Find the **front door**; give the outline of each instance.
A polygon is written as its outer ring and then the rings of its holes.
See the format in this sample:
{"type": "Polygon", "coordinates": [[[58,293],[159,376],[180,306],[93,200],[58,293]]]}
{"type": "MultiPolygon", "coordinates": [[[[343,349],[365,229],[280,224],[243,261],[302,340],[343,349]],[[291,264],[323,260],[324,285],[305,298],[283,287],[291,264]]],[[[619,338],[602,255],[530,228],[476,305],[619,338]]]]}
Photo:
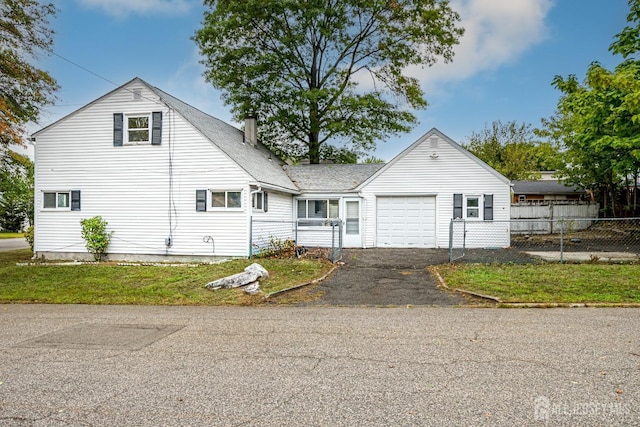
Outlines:
{"type": "Polygon", "coordinates": [[[343,228],[343,247],[362,247],[361,226],[361,207],[360,199],[344,199],[345,222],[343,228]]]}

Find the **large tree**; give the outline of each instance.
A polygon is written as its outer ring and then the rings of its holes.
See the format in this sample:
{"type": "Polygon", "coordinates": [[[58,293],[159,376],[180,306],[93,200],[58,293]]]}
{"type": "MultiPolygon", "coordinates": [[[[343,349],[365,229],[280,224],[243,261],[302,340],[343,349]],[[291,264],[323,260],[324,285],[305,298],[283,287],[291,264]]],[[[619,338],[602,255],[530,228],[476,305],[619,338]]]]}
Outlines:
{"type": "Polygon", "coordinates": [[[467,142],[463,144],[464,147],[510,180],[519,180],[540,179],[540,170],[555,170],[559,165],[559,155],[554,146],[549,143],[537,141],[530,124],[520,123],[513,121],[504,123],[498,119],[479,132],[472,132],[467,142]]]}
{"type": "Polygon", "coordinates": [[[27,219],[30,225],[34,223],[33,190],[34,192],[34,166],[32,161],[27,157],[11,150],[7,150],[0,159],[0,229],[11,231],[21,231],[27,219]]]}
{"type": "Polygon", "coordinates": [[[556,76],[552,84],[562,93],[554,116],[544,121],[546,135],[562,144],[566,165],[563,172],[569,182],[579,185],[591,191],[593,197],[601,201],[604,213],[608,215],[638,214],[636,188],[640,169],[640,61],[633,58],[640,47],[639,29],[640,17],[640,0],[630,0],[629,26],[616,36],[610,50],[627,58],[612,71],[595,62],[590,65],[582,84],[574,74],[567,77],[556,76]]]}
{"type": "Polygon", "coordinates": [[[323,145],[343,143],[353,152],[374,148],[376,141],[397,133],[408,131],[417,121],[411,109],[425,108],[427,104],[418,80],[406,74],[409,66],[430,66],[439,58],[449,62],[453,56],[453,48],[464,31],[458,25],[459,15],[443,0],[204,0],[209,9],[205,12],[203,28],[196,32],[194,39],[199,47],[207,70],[205,76],[223,95],[238,120],[251,112],[259,115],[261,136],[266,143],[274,142],[278,151],[292,158],[308,157],[311,163],[318,163],[322,155],[323,145]]]}
{"type": "Polygon", "coordinates": [[[37,121],[41,107],[54,102],[54,93],[58,87],[56,81],[45,71],[33,66],[39,54],[49,51],[53,43],[53,31],[49,25],[49,19],[57,14],[53,3],[44,4],[36,0],[1,0],[0,5],[0,146],[5,147],[10,144],[21,144],[24,131],[23,126],[30,121],[37,121]]]}

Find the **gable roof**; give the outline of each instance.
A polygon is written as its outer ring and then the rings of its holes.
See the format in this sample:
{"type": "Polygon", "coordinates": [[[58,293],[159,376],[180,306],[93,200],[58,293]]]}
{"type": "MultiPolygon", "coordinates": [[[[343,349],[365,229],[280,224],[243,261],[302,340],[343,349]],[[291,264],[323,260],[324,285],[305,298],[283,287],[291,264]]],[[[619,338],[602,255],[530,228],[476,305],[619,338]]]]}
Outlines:
{"type": "Polygon", "coordinates": [[[573,186],[568,186],[561,182],[548,180],[528,181],[518,180],[513,182],[513,192],[516,194],[582,194],[586,192],[582,189],[573,186]]]}
{"type": "Polygon", "coordinates": [[[311,164],[309,165],[298,165],[294,166],[288,165],[284,166],[284,169],[291,179],[301,191],[316,192],[337,192],[354,190],[357,187],[364,181],[384,166],[384,164],[311,164]]]}
{"type": "Polygon", "coordinates": [[[244,143],[244,132],[188,104],[136,77],[130,81],[50,125],[33,134],[35,136],[50,127],[86,108],[98,102],[106,97],[135,83],[142,84],[159,97],[160,101],[180,115],[206,138],[217,147],[228,157],[260,184],[270,185],[283,190],[297,193],[297,189],[282,168],[283,162],[264,145],[258,142],[256,147],[248,143],[244,143]]]}
{"type": "Polygon", "coordinates": [[[487,164],[447,136],[434,127],[430,130],[386,164],[374,174],[364,181],[359,187],[360,188],[364,187],[405,156],[421,144],[433,136],[437,136],[446,143],[447,143],[462,154],[468,157],[497,178],[509,186],[510,181],[505,177],[487,164]]]}

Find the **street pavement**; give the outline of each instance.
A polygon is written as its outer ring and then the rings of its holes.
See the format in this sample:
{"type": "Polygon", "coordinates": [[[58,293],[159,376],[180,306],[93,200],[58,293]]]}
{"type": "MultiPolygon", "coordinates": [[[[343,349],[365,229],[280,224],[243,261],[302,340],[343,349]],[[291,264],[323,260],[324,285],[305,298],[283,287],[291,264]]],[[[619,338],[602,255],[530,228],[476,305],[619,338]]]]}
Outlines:
{"type": "Polygon", "coordinates": [[[189,426],[380,425],[461,426],[582,425],[640,425],[640,309],[612,308],[534,309],[310,307],[249,307],[237,308],[50,305],[0,305],[0,426],[189,426]]]}
{"type": "Polygon", "coordinates": [[[29,248],[29,244],[27,242],[24,238],[12,238],[10,239],[0,239],[0,251],[7,251],[12,250],[29,248]]]}

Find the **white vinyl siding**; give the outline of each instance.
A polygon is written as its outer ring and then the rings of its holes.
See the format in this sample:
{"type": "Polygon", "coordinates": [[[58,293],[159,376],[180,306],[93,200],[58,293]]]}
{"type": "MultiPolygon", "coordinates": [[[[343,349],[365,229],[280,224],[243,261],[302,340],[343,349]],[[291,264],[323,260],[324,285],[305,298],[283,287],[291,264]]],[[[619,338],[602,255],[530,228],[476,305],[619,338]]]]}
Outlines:
{"type": "Polygon", "coordinates": [[[160,102],[153,102],[157,97],[144,87],[128,87],[141,90],[141,98],[137,101],[128,90],[117,91],[86,107],[38,134],[36,145],[36,193],[53,188],[69,188],[82,190],[82,210],[69,212],[63,216],[42,209],[42,197],[36,199],[36,252],[86,253],[84,242],[80,235],[80,220],[100,214],[108,223],[107,231],[114,231],[108,253],[116,254],[248,256],[248,213],[245,206],[250,206],[248,175],[180,116],[160,102]],[[113,114],[124,112],[146,114],[150,111],[161,111],[164,116],[161,145],[144,145],[125,147],[113,147],[113,114]],[[241,189],[243,208],[204,213],[195,210],[196,189],[241,189]],[[172,247],[166,248],[165,238],[172,236],[172,247]],[[204,242],[205,236],[212,236],[214,244],[204,242]]]}
{"type": "MultiPolygon", "coordinates": [[[[379,228],[377,224],[378,216],[376,199],[381,197],[398,196],[434,197],[436,213],[435,218],[435,247],[446,248],[449,244],[449,223],[453,216],[453,194],[484,195],[493,195],[493,217],[494,221],[509,220],[510,212],[510,187],[508,182],[495,174],[468,154],[453,146],[454,142],[442,138],[436,133],[427,133],[407,151],[397,158],[385,169],[365,185],[361,190],[361,194],[365,200],[363,204],[364,238],[364,247],[380,246],[377,235],[379,228]]],[[[509,246],[509,233],[504,230],[499,230],[501,236],[505,236],[500,245],[509,246]]],[[[504,227],[508,228],[508,224],[496,223],[493,227],[504,227]]],[[[479,209],[482,216],[483,205],[481,200],[479,209]]],[[[492,229],[491,233],[497,232],[492,229]]]]}

